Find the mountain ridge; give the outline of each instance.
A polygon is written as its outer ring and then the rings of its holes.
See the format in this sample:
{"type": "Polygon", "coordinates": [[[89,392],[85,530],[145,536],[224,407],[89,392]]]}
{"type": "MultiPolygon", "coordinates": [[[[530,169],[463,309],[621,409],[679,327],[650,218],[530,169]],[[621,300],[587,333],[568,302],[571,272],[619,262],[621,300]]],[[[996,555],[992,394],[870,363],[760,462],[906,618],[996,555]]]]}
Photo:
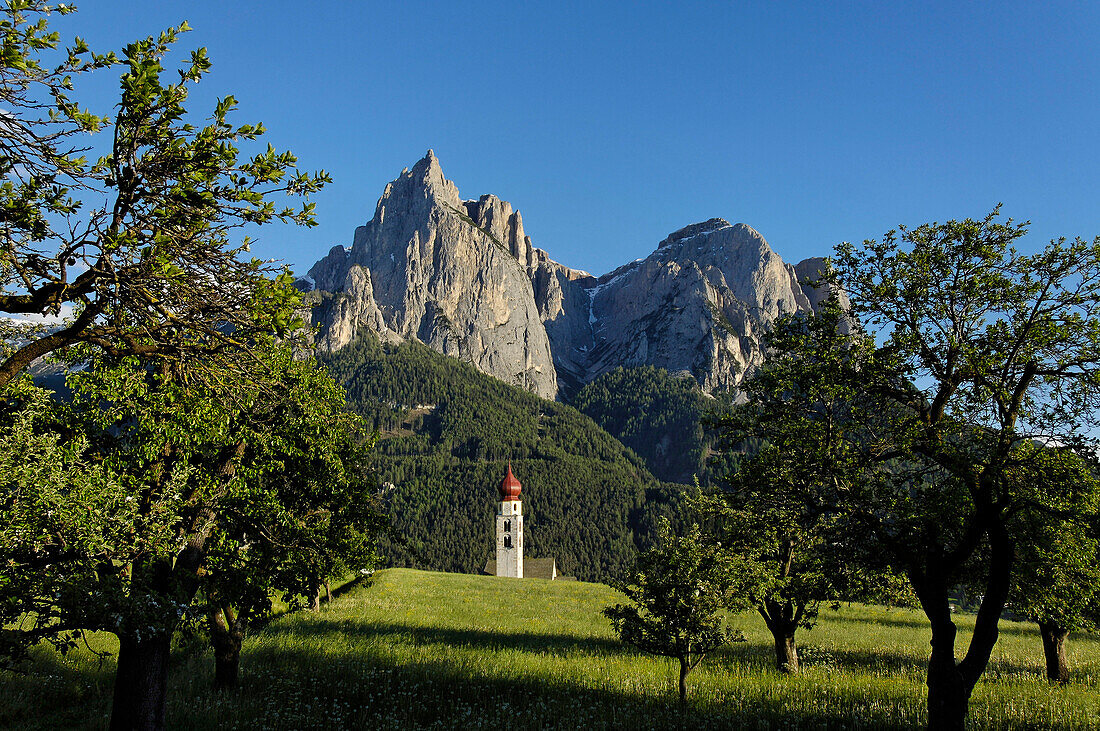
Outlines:
{"type": "Polygon", "coordinates": [[[432,150],[385,187],[370,222],[356,229],[351,247],[336,246],[298,281],[302,289],[314,289],[312,320],[320,328],[316,346],[322,353],[340,350],[366,328],[387,343],[415,339],[442,353],[471,363],[480,370],[546,398],[569,397],[586,383],[617,367],[653,366],[694,378],[706,393],[735,389],[744,373],[764,359],[759,337],[781,314],[814,310],[829,292],[802,285],[819,271],[824,261],[816,257],[792,265],[783,261],[753,227],[716,218],[682,227],[665,238],[646,256],[599,276],[556,262],[527,235],[520,212],[493,194],[463,200],[456,185],[445,177],[432,150]]]}

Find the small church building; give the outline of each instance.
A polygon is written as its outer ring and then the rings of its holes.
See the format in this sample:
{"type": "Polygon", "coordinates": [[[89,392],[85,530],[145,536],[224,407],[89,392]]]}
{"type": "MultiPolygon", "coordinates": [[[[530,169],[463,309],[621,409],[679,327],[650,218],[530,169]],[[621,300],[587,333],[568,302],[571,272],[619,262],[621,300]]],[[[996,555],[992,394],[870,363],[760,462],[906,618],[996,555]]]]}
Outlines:
{"type": "Polygon", "coordinates": [[[495,519],[496,533],[495,558],[489,558],[482,573],[494,576],[521,578],[538,578],[550,580],[573,580],[573,577],[559,576],[554,558],[523,559],[524,536],[521,494],[522,485],[514,475],[509,463],[505,476],[499,486],[499,501],[495,519]]]}

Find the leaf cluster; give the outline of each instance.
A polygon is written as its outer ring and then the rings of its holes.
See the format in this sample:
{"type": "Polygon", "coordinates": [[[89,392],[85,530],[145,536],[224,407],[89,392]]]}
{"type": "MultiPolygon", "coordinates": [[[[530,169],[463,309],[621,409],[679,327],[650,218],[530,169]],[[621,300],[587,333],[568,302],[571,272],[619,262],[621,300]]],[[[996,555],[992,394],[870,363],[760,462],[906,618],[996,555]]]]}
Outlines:
{"type": "Polygon", "coordinates": [[[292,313],[300,298],[289,277],[267,262],[245,256],[250,240],[233,241],[235,230],[276,220],[313,226],[313,205],[276,206],[276,195],[308,196],[330,180],[327,174],[299,172],[294,155],[272,149],[248,154],[241,145],[255,143],[264,131],[262,124],[232,124],[229,117],[237,102],[230,96],[218,101],[208,119],[197,123],[186,108],[189,91],[211,68],[204,48],[193,51],[172,82],[163,61],[187,24],[126,45],[119,56],[94,54],[78,38],[59,67],[45,68],[37,57],[59,42],[45,27],[49,6],[20,0],[5,5],[2,33],[6,64],[0,72],[0,97],[11,109],[0,131],[0,311],[20,315],[69,317],[62,326],[46,331],[32,327],[6,333],[4,360],[0,364],[0,386],[41,355],[81,343],[116,357],[131,355],[184,359],[199,356],[227,367],[255,335],[273,332],[286,336],[299,324],[292,313]],[[80,112],[68,98],[72,75],[121,65],[120,99],[113,118],[80,112]],[[86,132],[109,138],[107,154],[90,163],[74,140],[86,132]]]}
{"type": "Polygon", "coordinates": [[[1100,396],[1100,319],[1100,242],[1056,240],[1032,255],[1019,252],[1014,243],[1027,232],[1027,223],[1000,222],[998,208],[985,217],[889,231],[882,239],[837,247],[837,277],[851,295],[853,311],[869,326],[879,328],[885,340],[862,373],[862,390],[884,414],[882,468],[858,484],[848,503],[863,506],[852,514],[891,553],[922,575],[933,558],[958,581],[967,562],[994,532],[1015,543],[1023,513],[1065,518],[1055,480],[1017,478],[1034,467],[1033,443],[1065,443],[1094,423],[1100,396]]]}
{"type": "Polygon", "coordinates": [[[662,527],[657,543],[638,557],[637,567],[629,582],[617,586],[632,603],[609,606],[604,611],[622,640],[650,654],[681,659],[689,669],[693,668],[710,652],[730,642],[743,641],[743,635],[725,627],[723,611],[742,596],[747,579],[742,567],[732,554],[716,543],[706,540],[697,524],[682,535],[674,535],[666,521],[662,527]]]}
{"type": "Polygon", "coordinates": [[[863,481],[876,449],[875,431],[880,417],[873,404],[863,397],[860,374],[869,365],[874,345],[860,332],[853,330],[836,300],[824,303],[819,313],[782,316],[765,337],[768,359],[741,382],[745,400],[709,417],[722,449],[740,453],[736,469],[723,476],[722,490],[700,505],[730,548],[757,562],[766,579],[753,592],[754,601],[766,616],[785,611],[794,625],[812,626],[819,602],[858,597],[881,577],[853,558],[855,553],[842,516],[841,502],[863,481]]]}
{"type": "Polygon", "coordinates": [[[295,360],[288,346],[258,345],[241,370],[225,370],[222,380],[196,383],[131,357],[119,361],[99,356],[68,378],[74,396],[69,404],[54,401],[32,386],[10,387],[6,415],[11,421],[0,433],[14,458],[30,462],[4,472],[2,516],[6,532],[1,559],[6,574],[0,588],[5,621],[22,620],[21,645],[76,629],[100,629],[131,637],[170,632],[189,609],[203,608],[193,601],[201,588],[203,599],[263,613],[273,592],[300,597],[309,583],[349,569],[374,566],[375,543],[383,525],[377,479],[370,462],[371,443],[358,420],[345,411],[341,389],[313,362],[295,360]]]}
{"type": "Polygon", "coordinates": [[[1100,627],[1100,483],[1093,468],[1069,447],[1046,447],[1030,444],[1020,448],[1024,452],[1010,478],[1020,483],[1020,490],[1045,498],[1042,504],[1045,510],[1023,510],[1018,513],[1016,530],[1021,534],[1010,602],[1012,610],[1034,621],[1069,631],[1090,631],[1100,627]]]}

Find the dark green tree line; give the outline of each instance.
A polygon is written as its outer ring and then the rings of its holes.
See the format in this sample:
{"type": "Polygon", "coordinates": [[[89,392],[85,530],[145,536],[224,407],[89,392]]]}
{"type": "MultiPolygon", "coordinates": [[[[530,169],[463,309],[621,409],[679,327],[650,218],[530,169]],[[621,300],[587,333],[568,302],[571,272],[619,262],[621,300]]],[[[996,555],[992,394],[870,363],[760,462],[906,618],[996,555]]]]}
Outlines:
{"type": "Polygon", "coordinates": [[[591,418],[605,430],[641,457],[657,479],[674,483],[691,484],[697,476],[704,485],[709,482],[706,460],[713,440],[705,433],[701,417],[714,407],[692,378],[687,376],[676,378],[663,369],[646,366],[637,368],[618,368],[602,375],[584,386],[573,399],[572,405],[591,418]]]}

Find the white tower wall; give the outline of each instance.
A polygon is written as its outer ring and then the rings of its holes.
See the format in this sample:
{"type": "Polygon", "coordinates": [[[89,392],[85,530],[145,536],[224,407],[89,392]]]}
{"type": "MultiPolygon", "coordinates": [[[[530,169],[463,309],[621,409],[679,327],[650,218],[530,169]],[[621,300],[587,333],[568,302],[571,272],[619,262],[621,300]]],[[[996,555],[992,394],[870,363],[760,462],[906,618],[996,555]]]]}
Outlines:
{"type": "Polygon", "coordinates": [[[507,500],[499,503],[496,519],[496,576],[523,578],[523,521],[521,500],[507,500]]]}

